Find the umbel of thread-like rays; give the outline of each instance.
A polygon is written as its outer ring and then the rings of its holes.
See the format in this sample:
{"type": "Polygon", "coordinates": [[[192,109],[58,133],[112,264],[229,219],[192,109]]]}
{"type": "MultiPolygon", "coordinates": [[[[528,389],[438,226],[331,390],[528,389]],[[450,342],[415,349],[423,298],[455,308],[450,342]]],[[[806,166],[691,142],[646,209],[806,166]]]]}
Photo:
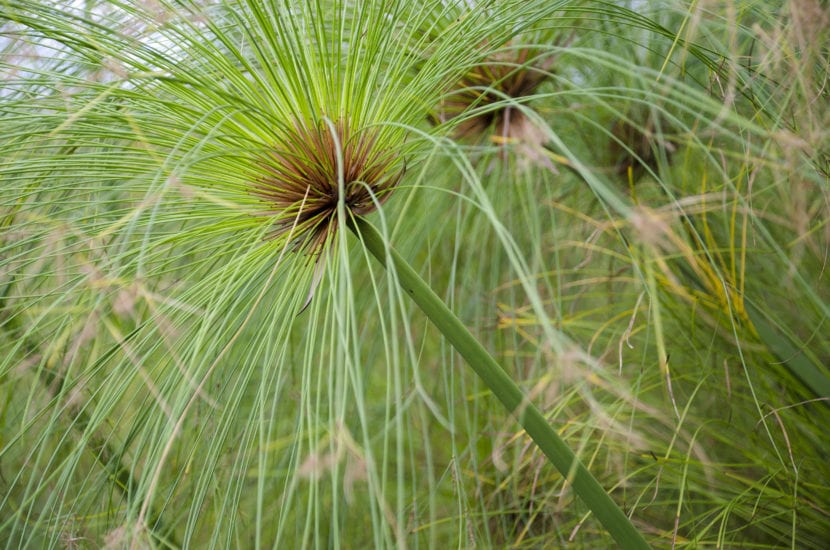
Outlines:
{"type": "Polygon", "coordinates": [[[254,192],[264,203],[264,215],[274,216],[274,229],[268,236],[273,239],[290,233],[295,248],[310,252],[310,257],[318,259],[326,242],[338,226],[338,204],[342,197],[347,215],[360,216],[368,214],[388,198],[390,192],[403,177],[405,167],[402,159],[389,145],[378,127],[355,129],[348,120],[341,119],[332,122],[321,120],[315,123],[297,120],[268,154],[262,163],[262,175],[254,183],[254,192]]]}
{"type": "Polygon", "coordinates": [[[460,116],[471,108],[481,109],[477,113],[460,121],[456,129],[456,136],[463,138],[478,138],[491,130],[501,138],[522,138],[527,126],[521,111],[508,104],[494,106],[499,102],[504,102],[510,99],[519,99],[532,95],[549,76],[554,60],[554,55],[540,55],[539,48],[529,47],[503,49],[490,55],[484,61],[467,72],[437,108],[433,116],[437,122],[446,122],[460,116]]]}

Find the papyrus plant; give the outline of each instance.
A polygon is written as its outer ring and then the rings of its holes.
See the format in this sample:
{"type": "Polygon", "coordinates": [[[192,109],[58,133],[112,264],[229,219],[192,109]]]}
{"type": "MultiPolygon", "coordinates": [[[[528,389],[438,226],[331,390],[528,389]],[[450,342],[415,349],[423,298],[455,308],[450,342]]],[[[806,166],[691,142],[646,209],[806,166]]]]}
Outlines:
{"type": "MultiPolygon", "coordinates": [[[[409,293],[521,424],[620,544],[643,548],[643,538],[516,384],[389,245],[391,216],[384,205],[395,189],[418,182],[418,167],[437,154],[463,157],[439,139],[443,129],[418,126],[464,68],[487,56],[482,44],[504,44],[525,26],[556,14],[557,4],[521,1],[457,6],[446,2],[264,3],[101,2],[67,6],[15,1],[3,3],[4,53],[2,199],[0,295],[3,489],[0,499],[0,534],[13,544],[51,547],[88,541],[112,547],[406,545],[408,539],[444,537],[434,499],[436,479],[432,470],[419,475],[420,434],[405,422],[404,385],[416,380],[418,364],[401,298],[409,293]],[[454,14],[455,22],[432,39],[421,31],[454,14]],[[370,269],[369,253],[391,268],[383,278],[370,269]],[[378,379],[386,381],[385,399],[376,401],[378,379]],[[430,493],[426,504],[416,504],[419,487],[430,493]],[[381,233],[364,218],[379,216],[381,233]]],[[[428,213],[401,206],[395,213],[412,224],[434,224],[428,213]]],[[[418,394],[417,414],[443,416],[427,394],[418,394]]]]}

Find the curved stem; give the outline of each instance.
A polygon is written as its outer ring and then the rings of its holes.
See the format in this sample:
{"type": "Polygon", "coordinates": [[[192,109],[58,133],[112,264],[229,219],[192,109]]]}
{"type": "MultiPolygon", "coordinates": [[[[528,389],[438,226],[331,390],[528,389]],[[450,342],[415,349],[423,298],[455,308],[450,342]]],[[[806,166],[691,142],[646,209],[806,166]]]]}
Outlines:
{"type": "Polygon", "coordinates": [[[521,425],[548,459],[571,484],[577,495],[581,498],[621,547],[628,549],[645,549],[649,547],[643,536],[561,438],[538,409],[526,397],[519,387],[409,264],[392,248],[384,240],[375,227],[363,219],[358,218],[349,223],[351,229],[381,264],[388,268],[391,262],[401,286],[489,388],[511,414],[515,416],[521,425]]]}

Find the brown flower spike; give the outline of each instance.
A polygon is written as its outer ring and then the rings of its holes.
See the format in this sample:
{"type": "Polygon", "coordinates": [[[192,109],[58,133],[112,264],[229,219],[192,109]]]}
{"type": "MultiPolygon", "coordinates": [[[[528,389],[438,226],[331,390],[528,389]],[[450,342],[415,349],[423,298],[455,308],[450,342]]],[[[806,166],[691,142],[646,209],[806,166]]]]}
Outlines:
{"type": "Polygon", "coordinates": [[[404,170],[403,161],[386,147],[379,146],[379,128],[371,128],[355,131],[346,120],[341,119],[332,123],[321,121],[314,125],[297,121],[263,163],[265,173],[256,183],[255,193],[267,204],[266,215],[275,216],[275,227],[271,236],[276,237],[290,232],[292,241],[298,249],[305,249],[315,256],[322,250],[327,238],[338,228],[338,203],[342,189],[345,210],[355,216],[362,216],[375,210],[376,204],[384,201],[403,176],[404,170]]]}

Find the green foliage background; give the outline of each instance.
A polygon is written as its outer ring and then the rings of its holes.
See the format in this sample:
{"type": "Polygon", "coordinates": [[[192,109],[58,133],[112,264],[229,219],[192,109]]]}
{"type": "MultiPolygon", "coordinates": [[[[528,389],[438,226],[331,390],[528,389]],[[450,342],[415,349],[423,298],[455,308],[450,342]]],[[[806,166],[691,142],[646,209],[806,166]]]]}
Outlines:
{"type": "Polygon", "coordinates": [[[305,230],[274,232],[281,217],[255,192],[277,150],[300,151],[297,122],[337,124],[378,133],[373,146],[406,164],[405,177],[370,219],[492,352],[655,547],[820,548],[830,537],[828,426],[830,171],[828,80],[830,11],[822,1],[661,3],[511,1],[97,2],[0,1],[0,540],[10,547],[602,547],[612,543],[600,524],[411,302],[392,271],[382,270],[338,217],[320,252],[299,247],[305,230]],[[530,75],[542,75],[537,87],[518,85],[530,75]]]}

